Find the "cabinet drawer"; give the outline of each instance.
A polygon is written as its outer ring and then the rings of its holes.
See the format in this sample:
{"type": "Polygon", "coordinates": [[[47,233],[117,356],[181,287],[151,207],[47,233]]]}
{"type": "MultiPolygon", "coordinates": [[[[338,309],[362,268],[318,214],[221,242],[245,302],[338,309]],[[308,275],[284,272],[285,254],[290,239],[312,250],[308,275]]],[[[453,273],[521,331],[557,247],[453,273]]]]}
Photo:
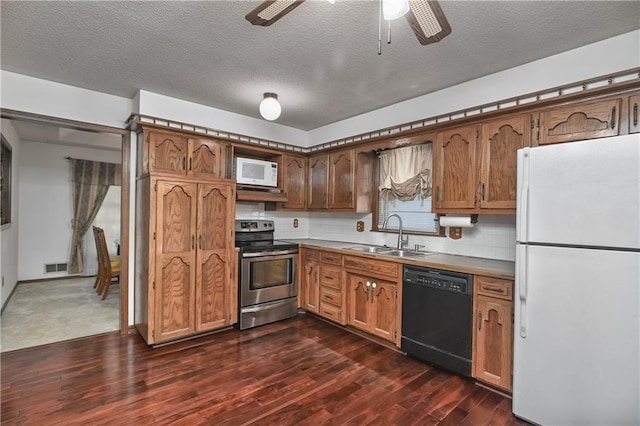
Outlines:
{"type": "Polygon", "coordinates": [[[320,303],[326,303],[331,304],[337,307],[342,307],[342,296],[341,292],[331,288],[322,286],[320,288],[320,303]]]}
{"type": "Polygon", "coordinates": [[[343,313],[342,309],[327,303],[321,302],[320,305],[319,314],[324,317],[338,322],[342,323],[343,313]]]}
{"type": "Polygon", "coordinates": [[[379,261],[368,259],[368,258],[345,256],[344,261],[344,267],[347,268],[356,269],[366,271],[371,274],[389,276],[394,278],[398,277],[400,265],[396,263],[392,262],[379,261]]]}
{"type": "Polygon", "coordinates": [[[316,250],[311,250],[305,249],[304,254],[305,252],[305,259],[314,260],[319,260],[320,258],[320,252],[316,250]]]}
{"type": "Polygon", "coordinates": [[[324,263],[328,263],[332,264],[341,265],[342,261],[342,256],[339,254],[331,252],[321,252],[321,261],[324,263]]]}
{"type": "Polygon", "coordinates": [[[341,268],[322,264],[321,267],[320,284],[323,286],[330,287],[338,290],[342,289],[341,281],[341,277],[342,273],[341,268]]]}
{"type": "Polygon", "coordinates": [[[513,300],[513,281],[494,278],[477,276],[475,278],[475,294],[480,295],[507,300],[513,300]]]}

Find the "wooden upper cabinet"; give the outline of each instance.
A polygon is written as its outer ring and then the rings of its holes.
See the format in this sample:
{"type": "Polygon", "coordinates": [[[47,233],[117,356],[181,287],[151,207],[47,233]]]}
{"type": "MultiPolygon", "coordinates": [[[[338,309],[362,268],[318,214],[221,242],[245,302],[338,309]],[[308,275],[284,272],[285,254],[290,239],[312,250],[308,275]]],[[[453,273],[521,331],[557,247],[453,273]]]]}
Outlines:
{"type": "Polygon", "coordinates": [[[329,156],[326,154],[311,156],[309,160],[308,183],[308,208],[313,209],[326,209],[328,205],[329,166],[329,156]]]}
{"type": "Polygon", "coordinates": [[[188,151],[188,138],[171,133],[149,132],[145,136],[146,144],[144,152],[149,160],[145,162],[148,166],[145,171],[150,172],[162,172],[178,174],[182,175],[186,174],[188,151]]]}
{"type": "Polygon", "coordinates": [[[355,171],[354,150],[348,150],[329,154],[329,194],[328,209],[352,209],[354,205],[354,185],[355,171]]]}
{"type": "Polygon", "coordinates": [[[551,108],[541,112],[538,144],[540,145],[614,136],[620,135],[621,98],[585,103],[577,103],[561,107],[551,108]]]}
{"type": "Polygon", "coordinates": [[[434,195],[436,208],[449,209],[472,209],[475,204],[475,191],[477,167],[476,160],[476,147],[478,135],[478,126],[473,125],[447,130],[438,134],[434,152],[434,195]]]}
{"type": "Polygon", "coordinates": [[[281,209],[303,210],[306,208],[307,158],[302,156],[284,155],[282,163],[283,167],[282,175],[283,177],[283,188],[287,196],[287,202],[282,203],[281,209]]]}
{"type": "Polygon", "coordinates": [[[221,143],[212,140],[199,138],[192,138],[172,132],[163,132],[152,130],[145,130],[138,144],[138,152],[141,153],[138,170],[139,175],[150,173],[168,173],[180,176],[187,176],[199,178],[219,178],[223,176],[222,164],[223,166],[221,143]]]}
{"type": "Polygon", "coordinates": [[[482,124],[480,150],[480,208],[511,209],[516,209],[517,150],[529,145],[531,125],[531,118],[528,114],[509,118],[500,119],[488,122],[482,124]]]}
{"type": "Polygon", "coordinates": [[[194,311],[195,301],[194,284],[196,267],[195,235],[197,200],[197,185],[193,183],[174,183],[158,180],[156,187],[157,196],[156,213],[156,230],[155,279],[153,286],[155,287],[155,327],[154,338],[156,342],[174,339],[192,334],[194,330],[194,311]]]}
{"type": "Polygon", "coordinates": [[[628,117],[629,125],[629,133],[640,133],[640,94],[629,97],[629,119],[628,117]]]}
{"type": "Polygon", "coordinates": [[[200,178],[215,177],[222,177],[222,172],[221,167],[222,163],[221,158],[221,147],[219,143],[214,141],[202,139],[189,139],[189,158],[187,171],[187,175],[200,178]]]}

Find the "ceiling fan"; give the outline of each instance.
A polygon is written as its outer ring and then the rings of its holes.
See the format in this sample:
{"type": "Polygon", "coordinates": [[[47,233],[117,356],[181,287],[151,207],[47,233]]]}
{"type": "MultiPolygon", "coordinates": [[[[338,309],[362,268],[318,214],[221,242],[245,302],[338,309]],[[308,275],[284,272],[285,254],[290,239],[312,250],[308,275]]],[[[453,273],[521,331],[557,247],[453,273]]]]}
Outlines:
{"type": "MultiPolygon", "coordinates": [[[[440,41],[446,36],[451,33],[451,28],[437,0],[409,0],[409,9],[405,16],[421,45],[426,45],[440,41]]],[[[267,26],[271,25],[284,16],[303,3],[306,0],[267,0],[247,14],[245,18],[254,25],[267,26]]],[[[390,0],[382,0],[383,3],[390,0]]]]}

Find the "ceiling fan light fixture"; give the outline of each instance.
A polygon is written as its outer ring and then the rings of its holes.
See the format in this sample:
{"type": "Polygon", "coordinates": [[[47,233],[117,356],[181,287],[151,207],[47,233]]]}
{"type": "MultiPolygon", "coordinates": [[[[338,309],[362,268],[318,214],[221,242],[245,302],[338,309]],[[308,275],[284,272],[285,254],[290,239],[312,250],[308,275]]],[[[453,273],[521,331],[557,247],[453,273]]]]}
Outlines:
{"type": "Polygon", "coordinates": [[[451,33],[451,28],[437,0],[428,0],[418,1],[412,0],[410,3],[410,11],[407,13],[406,18],[419,41],[423,45],[434,43],[439,41],[451,33]]]}
{"type": "Polygon", "coordinates": [[[409,4],[409,0],[382,0],[382,4],[383,14],[384,19],[389,21],[392,20],[397,19],[405,15],[410,9],[409,4]]]}
{"type": "Polygon", "coordinates": [[[281,112],[281,106],[278,100],[277,94],[268,92],[264,94],[263,99],[260,104],[259,109],[261,116],[266,120],[271,121],[275,120],[280,116],[281,112]]]}
{"type": "Polygon", "coordinates": [[[268,26],[272,24],[284,16],[304,2],[304,0],[269,0],[264,2],[246,15],[245,19],[249,21],[252,25],[268,26]]]}

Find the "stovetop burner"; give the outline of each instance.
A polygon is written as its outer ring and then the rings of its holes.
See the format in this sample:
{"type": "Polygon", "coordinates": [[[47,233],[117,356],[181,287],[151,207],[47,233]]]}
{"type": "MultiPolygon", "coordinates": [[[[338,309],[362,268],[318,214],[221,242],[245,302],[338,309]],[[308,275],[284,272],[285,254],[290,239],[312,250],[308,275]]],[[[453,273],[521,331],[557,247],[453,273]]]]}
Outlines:
{"type": "Polygon", "coordinates": [[[235,225],[236,235],[235,246],[241,248],[242,253],[248,253],[269,251],[298,250],[298,244],[285,241],[274,240],[274,223],[270,220],[236,220],[236,227],[235,225]]]}

